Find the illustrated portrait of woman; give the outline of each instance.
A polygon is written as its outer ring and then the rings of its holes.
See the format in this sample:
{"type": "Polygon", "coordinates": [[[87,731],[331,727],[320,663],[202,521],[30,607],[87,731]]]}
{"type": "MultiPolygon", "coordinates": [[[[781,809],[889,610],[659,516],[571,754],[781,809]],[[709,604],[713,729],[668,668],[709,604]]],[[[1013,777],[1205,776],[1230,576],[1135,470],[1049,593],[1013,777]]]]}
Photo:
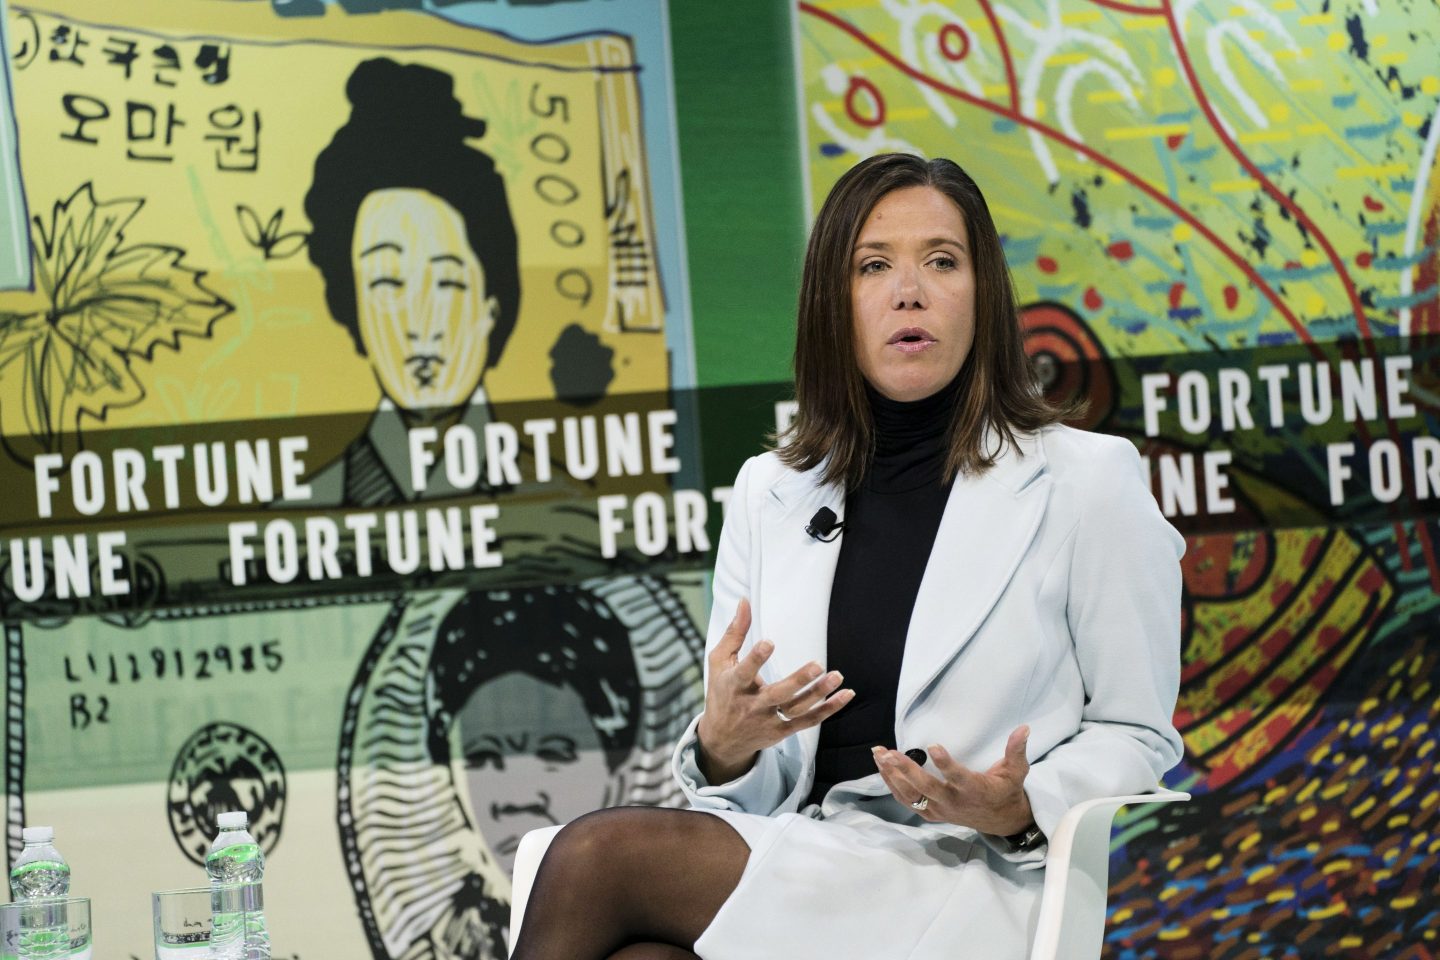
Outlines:
{"type": "Polygon", "coordinates": [[[312,226],[307,253],[324,280],[326,302],[333,319],[350,333],[358,353],[369,360],[383,400],[365,435],[354,441],[338,461],[314,479],[315,501],[369,506],[413,498],[405,441],[406,429],[422,424],[464,421],[481,428],[489,415],[483,387],[484,373],[496,365],[515,326],[520,300],[517,236],[503,181],[491,157],[468,142],[484,136],[486,121],[464,115],[449,74],[430,67],[377,58],[359,63],[345,85],[351,115],[318,156],[304,208],[312,226]]]}
{"type": "Polygon", "coordinates": [[[620,577],[506,590],[414,594],[396,605],[372,642],[352,689],[342,734],[340,826],[351,878],[376,958],[488,960],[505,956],[510,869],[520,838],[531,829],[566,822],[592,810],[625,804],[676,806],[684,801],[666,766],[670,749],[699,703],[703,640],[673,582],[651,577],[620,577]]]}
{"type": "Polygon", "coordinates": [[[466,594],[441,622],[429,669],[432,678],[431,753],[438,764],[459,759],[476,823],[508,874],[521,836],[535,827],[567,822],[580,814],[609,804],[608,778],[619,769],[635,744],[640,698],[636,668],[626,628],[600,599],[570,585],[466,594]]]}

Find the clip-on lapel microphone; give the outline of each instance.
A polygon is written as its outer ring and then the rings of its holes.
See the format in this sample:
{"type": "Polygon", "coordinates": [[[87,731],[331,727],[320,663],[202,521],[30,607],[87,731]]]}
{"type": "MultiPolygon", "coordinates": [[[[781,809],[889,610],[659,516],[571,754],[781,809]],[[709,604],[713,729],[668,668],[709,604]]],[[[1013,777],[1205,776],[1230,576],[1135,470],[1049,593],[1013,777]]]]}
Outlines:
{"type": "Polygon", "coordinates": [[[821,507],[814,515],[804,529],[807,534],[814,539],[821,542],[831,542],[838,538],[844,527],[844,523],[838,521],[837,515],[828,507],[821,507]]]}

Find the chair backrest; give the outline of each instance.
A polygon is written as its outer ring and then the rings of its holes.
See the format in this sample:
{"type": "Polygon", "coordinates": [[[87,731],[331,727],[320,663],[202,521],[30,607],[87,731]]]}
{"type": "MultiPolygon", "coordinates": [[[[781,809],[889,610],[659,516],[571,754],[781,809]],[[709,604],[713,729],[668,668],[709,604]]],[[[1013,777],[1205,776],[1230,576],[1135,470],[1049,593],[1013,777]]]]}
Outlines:
{"type": "Polygon", "coordinates": [[[1110,830],[1115,813],[1125,805],[1188,801],[1190,794],[1164,790],[1147,794],[1100,798],[1080,803],[1068,810],[1048,844],[1044,890],[1030,960],[1100,960],[1107,907],[1110,830]]]}

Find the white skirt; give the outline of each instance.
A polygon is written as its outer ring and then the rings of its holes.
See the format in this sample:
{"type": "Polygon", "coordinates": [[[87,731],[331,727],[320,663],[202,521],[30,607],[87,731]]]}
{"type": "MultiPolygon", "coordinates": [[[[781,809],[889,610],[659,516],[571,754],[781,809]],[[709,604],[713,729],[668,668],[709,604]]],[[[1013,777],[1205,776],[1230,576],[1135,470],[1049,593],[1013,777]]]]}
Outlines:
{"type": "Polygon", "coordinates": [[[860,811],[844,810],[825,820],[789,813],[772,817],[729,811],[704,810],[732,825],[751,849],[740,882],[693,947],[702,960],[832,960],[839,956],[872,960],[956,960],[967,956],[989,960],[1023,960],[1028,954],[1043,884],[1043,870],[1020,871],[981,841],[955,837],[936,830],[895,824],[860,811]]]}

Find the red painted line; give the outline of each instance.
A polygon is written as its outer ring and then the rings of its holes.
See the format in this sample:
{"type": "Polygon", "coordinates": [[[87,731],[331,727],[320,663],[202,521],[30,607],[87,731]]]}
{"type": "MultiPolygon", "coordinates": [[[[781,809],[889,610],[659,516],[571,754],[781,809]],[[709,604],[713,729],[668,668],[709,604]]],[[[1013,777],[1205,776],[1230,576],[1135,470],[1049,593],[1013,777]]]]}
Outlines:
{"type": "Polygon", "coordinates": [[[1161,8],[1144,7],[1121,2],[1117,0],[1090,0],[1091,4],[1120,12],[1139,15],[1149,15],[1164,16],[1165,10],[1161,8]]]}
{"type": "Polygon", "coordinates": [[[1012,111],[1019,112],[1018,85],[1013,59],[1003,30],[994,12],[989,0],[978,0],[988,20],[1000,50],[1005,68],[1009,91],[1010,107],[1012,111]]]}
{"type": "Polygon", "coordinates": [[[1176,202],[1133,172],[1083,143],[1072,139],[1059,130],[1019,113],[1018,109],[1001,106],[944,83],[907,64],[849,22],[802,0],[799,9],[828,23],[846,33],[906,75],[950,96],[1034,130],[1062,145],[1083,155],[1129,182],[1194,229],[1226,257],[1272,304],[1288,323],[1303,343],[1313,344],[1314,340],[1304,325],[1251,265],[1204,224],[1176,202]]]}
{"type": "Polygon", "coordinates": [[[1291,213],[1321,245],[1344,288],[1356,319],[1358,333],[1362,339],[1369,340],[1371,336],[1368,322],[1353,282],[1343,261],[1326,236],[1297,204],[1266,177],[1224,129],[1198,78],[1183,41],[1179,25],[1168,0],[1162,0],[1162,6],[1177,55],[1183,67],[1191,90],[1214,132],[1234,158],[1249,172],[1280,205],[1291,213]]]}
{"type": "Polygon", "coordinates": [[[958,23],[951,22],[942,27],[938,36],[938,44],[941,55],[953,62],[963,61],[968,55],[970,48],[970,42],[968,32],[958,23]],[[960,45],[958,50],[952,48],[947,41],[947,37],[958,37],[960,45]]]}
{"type": "Polygon", "coordinates": [[[880,92],[873,82],[864,77],[852,76],[845,97],[845,107],[847,115],[852,122],[866,128],[874,128],[883,124],[886,118],[886,103],[880,92]],[[861,91],[867,92],[875,107],[875,116],[870,118],[862,117],[856,104],[856,95],[861,91]]]}
{"type": "Polygon", "coordinates": [[[1432,589],[1435,593],[1440,594],[1440,565],[1437,561],[1436,553],[1430,533],[1428,524],[1422,520],[1416,522],[1416,528],[1421,544],[1423,553],[1429,570],[1432,589]]]}
{"type": "Polygon", "coordinates": [[[1404,524],[1399,521],[1392,523],[1392,528],[1401,565],[1401,571],[1406,572],[1413,570],[1413,563],[1410,556],[1409,546],[1404,524]]]}

